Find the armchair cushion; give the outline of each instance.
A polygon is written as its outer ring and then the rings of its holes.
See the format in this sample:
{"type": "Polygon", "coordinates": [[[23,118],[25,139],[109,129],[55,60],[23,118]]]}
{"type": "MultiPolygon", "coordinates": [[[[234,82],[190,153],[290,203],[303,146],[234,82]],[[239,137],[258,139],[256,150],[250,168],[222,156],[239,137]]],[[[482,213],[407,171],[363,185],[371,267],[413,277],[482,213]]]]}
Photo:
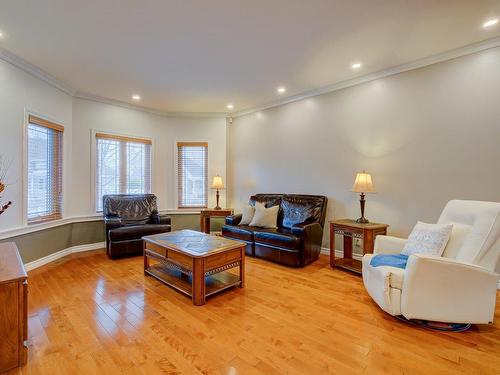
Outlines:
{"type": "Polygon", "coordinates": [[[257,228],[254,233],[254,241],[257,243],[269,245],[289,250],[298,250],[301,245],[301,238],[295,235],[288,229],[282,229],[278,228],[274,229],[265,229],[257,228]]]}
{"type": "Polygon", "coordinates": [[[143,236],[161,233],[168,232],[170,231],[171,227],[170,225],[154,224],[144,224],[142,225],[135,225],[121,226],[121,227],[109,230],[108,235],[108,239],[111,241],[115,241],[138,240],[143,236]]]}

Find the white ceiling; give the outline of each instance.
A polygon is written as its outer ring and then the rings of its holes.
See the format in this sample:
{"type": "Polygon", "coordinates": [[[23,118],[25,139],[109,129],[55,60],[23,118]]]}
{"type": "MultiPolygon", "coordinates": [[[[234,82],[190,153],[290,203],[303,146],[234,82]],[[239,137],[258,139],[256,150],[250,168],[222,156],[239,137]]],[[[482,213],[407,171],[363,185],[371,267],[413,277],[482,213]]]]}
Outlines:
{"type": "Polygon", "coordinates": [[[287,87],[286,97],[406,63],[500,35],[500,25],[487,30],[481,27],[482,22],[490,17],[500,17],[500,0],[247,0],[30,0],[0,0],[0,29],[4,35],[0,46],[35,65],[79,92],[131,103],[131,95],[136,92],[142,96],[141,106],[168,112],[227,112],[226,103],[234,103],[234,112],[263,105],[277,99],[276,86],[283,85],[287,87]],[[351,71],[350,64],[360,60],[364,65],[358,72],[351,71]]]}

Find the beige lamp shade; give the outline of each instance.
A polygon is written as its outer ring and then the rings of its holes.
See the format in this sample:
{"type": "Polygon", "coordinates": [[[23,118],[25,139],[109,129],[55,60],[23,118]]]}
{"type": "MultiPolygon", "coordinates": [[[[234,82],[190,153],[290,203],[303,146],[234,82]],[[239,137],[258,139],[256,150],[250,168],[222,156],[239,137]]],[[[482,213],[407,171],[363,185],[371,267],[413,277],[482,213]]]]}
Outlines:
{"type": "Polygon", "coordinates": [[[211,187],[213,189],[224,189],[223,181],[221,176],[217,175],[218,176],[214,176],[213,181],[211,187]]]}
{"type": "Polygon", "coordinates": [[[363,171],[364,172],[358,173],[357,173],[355,181],[353,186],[352,191],[358,193],[374,193],[375,191],[373,184],[371,175],[370,174],[363,171]]]}

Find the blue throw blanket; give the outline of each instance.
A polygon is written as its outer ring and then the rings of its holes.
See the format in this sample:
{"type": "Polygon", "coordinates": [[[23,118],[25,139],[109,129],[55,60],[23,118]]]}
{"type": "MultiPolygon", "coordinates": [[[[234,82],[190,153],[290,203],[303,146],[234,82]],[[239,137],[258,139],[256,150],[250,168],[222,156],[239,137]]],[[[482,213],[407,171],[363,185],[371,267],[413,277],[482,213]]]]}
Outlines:
{"type": "Polygon", "coordinates": [[[407,255],[399,254],[378,254],[373,256],[369,264],[374,267],[383,266],[389,266],[404,269],[406,268],[408,257],[407,255]]]}

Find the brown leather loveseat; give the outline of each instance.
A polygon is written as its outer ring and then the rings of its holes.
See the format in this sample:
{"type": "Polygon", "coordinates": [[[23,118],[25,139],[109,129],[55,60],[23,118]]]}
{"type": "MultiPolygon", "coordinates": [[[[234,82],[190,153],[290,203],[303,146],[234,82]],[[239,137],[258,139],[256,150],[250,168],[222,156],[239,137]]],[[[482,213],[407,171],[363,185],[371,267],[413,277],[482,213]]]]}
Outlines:
{"type": "Polygon", "coordinates": [[[132,255],[141,255],[143,252],[143,246],[142,237],[148,235],[167,232],[171,232],[171,221],[170,217],[158,214],[157,207],[157,197],[153,194],[130,195],[124,194],[106,195],[103,198],[103,210],[106,234],[106,241],[107,253],[110,258],[114,258],[132,255]]]}
{"type": "Polygon", "coordinates": [[[326,212],[327,200],[326,196],[290,194],[257,194],[249,198],[249,204],[254,206],[256,202],[261,202],[267,207],[280,205],[276,229],[268,229],[243,225],[239,225],[243,215],[239,214],[226,217],[226,222],[222,229],[222,236],[246,242],[246,254],[294,267],[302,267],[318,259],[321,249],[323,230],[326,212]]]}

